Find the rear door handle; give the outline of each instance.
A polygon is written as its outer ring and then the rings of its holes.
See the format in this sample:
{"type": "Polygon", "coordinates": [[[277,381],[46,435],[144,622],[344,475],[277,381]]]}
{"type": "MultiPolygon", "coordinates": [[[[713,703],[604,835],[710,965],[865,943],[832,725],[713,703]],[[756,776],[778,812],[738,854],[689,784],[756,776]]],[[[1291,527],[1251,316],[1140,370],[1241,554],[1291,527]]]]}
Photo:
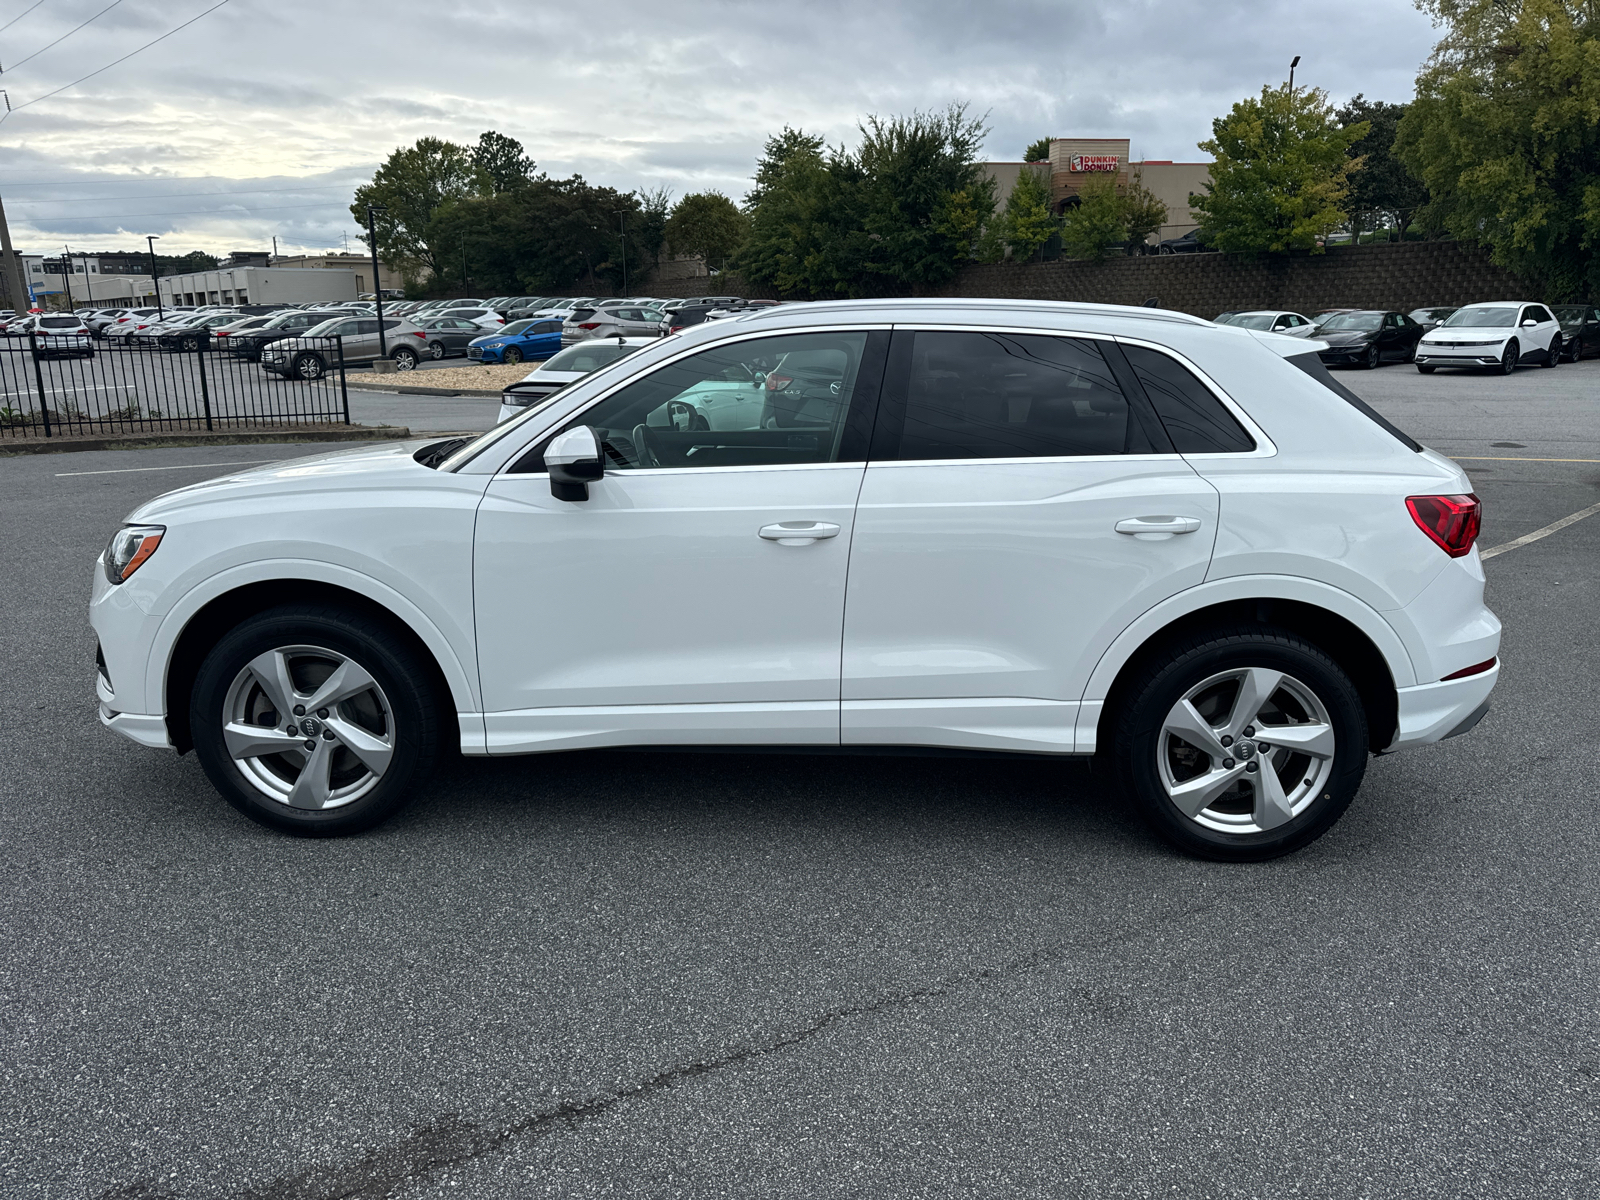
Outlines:
{"type": "Polygon", "coordinates": [[[1198,518],[1179,516],[1158,516],[1123,519],[1114,525],[1116,532],[1131,535],[1142,540],[1166,540],[1176,535],[1197,532],[1203,523],[1198,518]]]}
{"type": "Polygon", "coordinates": [[[765,525],[758,532],[760,537],[784,545],[804,545],[820,540],[836,537],[842,529],[839,525],[825,522],[813,521],[793,521],[765,525]]]}

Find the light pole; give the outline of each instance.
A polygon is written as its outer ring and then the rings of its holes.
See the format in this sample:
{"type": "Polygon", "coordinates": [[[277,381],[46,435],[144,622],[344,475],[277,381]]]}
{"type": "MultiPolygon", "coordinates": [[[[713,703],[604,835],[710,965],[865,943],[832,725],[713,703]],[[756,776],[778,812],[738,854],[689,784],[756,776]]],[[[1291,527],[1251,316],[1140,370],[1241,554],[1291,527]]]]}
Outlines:
{"type": "Polygon", "coordinates": [[[164,322],[164,313],[157,278],[157,267],[153,244],[154,240],[160,240],[159,235],[148,235],[147,240],[152,276],[152,282],[158,309],[158,319],[164,322]]]}
{"type": "Polygon", "coordinates": [[[623,295],[628,294],[628,280],[626,254],[625,221],[625,210],[614,210],[619,217],[619,227],[621,231],[621,253],[623,280],[623,295]]]}
{"type": "Polygon", "coordinates": [[[1288,85],[1289,91],[1292,99],[1294,88],[1294,72],[1300,60],[1301,56],[1297,55],[1292,60],[1290,65],[1288,85]]]}
{"type": "Polygon", "coordinates": [[[379,274],[378,244],[375,226],[375,213],[386,210],[386,206],[369,204],[366,207],[370,250],[374,281],[374,295],[380,347],[380,357],[387,358],[387,346],[383,318],[381,278],[379,274]]]}

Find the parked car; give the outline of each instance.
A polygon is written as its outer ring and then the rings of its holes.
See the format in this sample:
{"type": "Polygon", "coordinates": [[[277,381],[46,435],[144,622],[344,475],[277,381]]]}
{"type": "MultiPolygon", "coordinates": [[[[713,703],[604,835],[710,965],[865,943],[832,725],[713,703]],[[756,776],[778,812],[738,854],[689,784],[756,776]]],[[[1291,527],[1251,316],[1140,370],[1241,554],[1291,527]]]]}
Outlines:
{"type": "Polygon", "coordinates": [[[7,333],[33,334],[39,356],[52,358],[67,357],[93,358],[95,353],[89,329],[82,319],[74,314],[42,314],[25,318],[8,328],[7,333]]]}
{"type": "Polygon", "coordinates": [[[1308,337],[1315,327],[1312,321],[1298,313],[1274,310],[1222,313],[1215,319],[1216,323],[1254,330],[1277,333],[1298,337],[1308,337]]]}
{"type": "Polygon", "coordinates": [[[547,359],[562,349],[562,322],[554,319],[529,319],[511,323],[499,331],[479,336],[468,345],[467,353],[470,358],[486,363],[518,363],[530,360],[547,359]]]}
{"type": "Polygon", "coordinates": [[[212,329],[211,334],[217,350],[233,350],[230,339],[237,335],[264,328],[275,316],[279,315],[279,311],[262,314],[247,315],[212,329]]]}
{"type": "Polygon", "coordinates": [[[463,319],[473,322],[481,332],[492,332],[503,327],[506,321],[498,312],[483,306],[475,307],[453,307],[445,309],[434,315],[463,319]]]}
{"type": "MultiPolygon", "coordinates": [[[[262,350],[261,368],[284,377],[310,381],[320,379],[337,364],[339,356],[327,341],[339,337],[343,360],[347,366],[368,364],[382,356],[384,347],[380,343],[378,318],[374,316],[345,316],[313,327],[302,334],[272,342],[262,350]]],[[[390,356],[401,370],[413,368],[422,356],[409,341],[421,328],[402,318],[385,318],[382,323],[390,356]]]]}
{"type": "Polygon", "coordinates": [[[1172,238],[1159,241],[1156,246],[1156,254],[1163,255],[1205,252],[1208,248],[1200,241],[1197,230],[1192,230],[1176,238],[1172,238]]]}
{"type": "Polygon", "coordinates": [[[522,379],[503,389],[499,422],[521,414],[527,407],[541,404],[560,390],[594,372],[657,342],[656,338],[644,337],[582,342],[559,351],[522,379]]]}
{"type": "Polygon", "coordinates": [[[463,316],[421,316],[415,321],[425,355],[436,360],[468,354],[468,345],[475,339],[484,335],[484,329],[478,322],[463,316]]]}
{"type": "Polygon", "coordinates": [[[233,325],[240,319],[238,313],[199,314],[198,319],[189,322],[183,326],[158,328],[149,339],[160,349],[195,352],[210,345],[214,331],[233,325]]]}
{"type": "Polygon", "coordinates": [[[1330,379],[1310,346],[1162,312],[1084,305],[902,300],[781,309],[651,342],[478,438],[425,439],[258,467],[178,490],[136,508],[96,562],[90,608],[101,722],[145,746],[193,750],[216,789],[247,818],[296,835],[330,836],[366,830],[396,812],[427,774],[441,738],[468,754],[506,756],[618,745],[897,747],[1097,755],[1155,831],[1194,855],[1242,862],[1288,854],[1326,833],[1355,798],[1371,753],[1426,745],[1473,729],[1498,678],[1499,622],[1485,606],[1476,542],[1482,509],[1461,466],[1408,438],[1330,379]],[[716,429],[688,395],[707,383],[743,381],[760,397],[741,428],[716,429]]]}
{"type": "Polygon", "coordinates": [[[740,310],[740,303],[728,304],[720,300],[709,302],[696,300],[662,315],[662,327],[665,333],[675,333],[702,323],[712,318],[711,314],[740,310]]]}
{"type": "Polygon", "coordinates": [[[1415,309],[1408,314],[1409,318],[1421,326],[1425,332],[1435,327],[1456,311],[1456,307],[1432,307],[1415,309]]]}
{"type": "Polygon", "coordinates": [[[567,314],[563,322],[561,337],[563,345],[594,339],[661,335],[663,316],[658,309],[631,306],[624,304],[611,307],[576,307],[567,314]]]}
{"type": "Polygon", "coordinates": [[[1309,336],[1327,344],[1319,353],[1322,363],[1331,366],[1358,366],[1370,369],[1378,367],[1383,361],[1410,361],[1415,354],[1423,332],[1420,326],[1404,314],[1392,311],[1356,310],[1336,313],[1320,323],[1309,336]]]}
{"type": "Polygon", "coordinates": [[[357,315],[352,313],[333,313],[323,310],[289,310],[268,319],[261,327],[232,334],[228,340],[228,348],[234,357],[250,361],[259,361],[264,346],[282,339],[299,335],[339,317],[357,315]]]}
{"type": "Polygon", "coordinates": [[[159,339],[163,334],[185,332],[212,318],[215,315],[204,311],[186,311],[184,312],[169,312],[164,319],[159,319],[142,330],[137,330],[129,335],[128,340],[130,344],[148,347],[157,345],[159,339]]]}
{"type": "Polygon", "coordinates": [[[146,310],[131,310],[129,314],[102,328],[102,338],[108,342],[117,342],[127,345],[132,344],[132,339],[145,333],[161,322],[160,317],[154,310],[148,310],[148,315],[140,315],[146,310]]]}
{"type": "Polygon", "coordinates": [[[1546,306],[1527,302],[1506,301],[1480,303],[1463,306],[1420,340],[1415,359],[1419,372],[1429,375],[1440,366],[1496,370],[1509,375],[1522,363],[1536,363],[1551,368],[1559,363],[1565,338],[1561,326],[1546,306]]]}
{"type": "Polygon", "coordinates": [[[1600,308],[1592,305],[1564,305],[1553,308],[1552,312],[1560,324],[1563,338],[1563,356],[1567,362],[1576,362],[1588,354],[1600,354],[1600,308]]]}
{"type": "Polygon", "coordinates": [[[90,330],[92,336],[99,337],[106,326],[121,318],[125,310],[111,309],[96,310],[85,318],[85,324],[90,330]]]}

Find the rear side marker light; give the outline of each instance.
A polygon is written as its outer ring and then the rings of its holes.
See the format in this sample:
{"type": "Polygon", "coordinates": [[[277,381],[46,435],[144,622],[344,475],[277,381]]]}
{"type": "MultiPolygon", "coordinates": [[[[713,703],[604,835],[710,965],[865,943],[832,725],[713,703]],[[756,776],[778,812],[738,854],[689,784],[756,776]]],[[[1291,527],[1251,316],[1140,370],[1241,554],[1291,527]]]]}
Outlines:
{"type": "Polygon", "coordinates": [[[1497,664],[1497,656],[1488,660],[1462,669],[1442,677],[1442,681],[1449,681],[1468,677],[1486,672],[1497,664]]]}
{"type": "Polygon", "coordinates": [[[1416,525],[1437,545],[1452,557],[1462,557],[1470,552],[1479,534],[1481,519],[1481,502],[1475,494],[1454,495],[1414,496],[1406,498],[1406,505],[1416,525]]]}

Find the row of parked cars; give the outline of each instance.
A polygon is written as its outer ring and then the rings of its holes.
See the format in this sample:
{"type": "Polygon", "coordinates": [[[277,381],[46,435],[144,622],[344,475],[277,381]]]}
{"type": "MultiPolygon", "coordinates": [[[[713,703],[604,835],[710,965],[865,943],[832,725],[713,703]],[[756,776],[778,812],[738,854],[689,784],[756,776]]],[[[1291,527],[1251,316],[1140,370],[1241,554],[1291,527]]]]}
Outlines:
{"type": "Polygon", "coordinates": [[[1386,362],[1412,362],[1423,375],[1445,366],[1510,373],[1520,365],[1554,366],[1600,353],[1600,307],[1589,305],[1548,305],[1523,301],[1495,301],[1456,307],[1419,308],[1410,312],[1340,308],[1324,310],[1310,317],[1294,312],[1271,310],[1221,313],[1215,320],[1219,323],[1326,342],[1319,355],[1325,365],[1375,368],[1386,362]]]}

